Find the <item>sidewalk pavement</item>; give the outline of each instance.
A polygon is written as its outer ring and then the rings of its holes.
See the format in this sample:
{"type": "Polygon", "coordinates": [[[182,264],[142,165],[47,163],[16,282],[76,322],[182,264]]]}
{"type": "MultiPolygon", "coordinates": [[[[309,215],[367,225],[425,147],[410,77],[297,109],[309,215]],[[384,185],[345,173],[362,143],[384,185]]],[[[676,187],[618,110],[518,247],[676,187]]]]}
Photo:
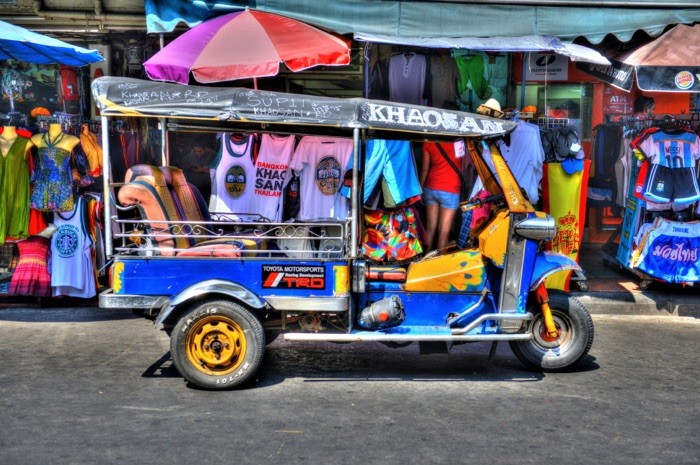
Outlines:
{"type": "Polygon", "coordinates": [[[589,289],[581,292],[577,280],[572,280],[570,288],[571,293],[578,298],[591,314],[681,316],[700,318],[700,283],[694,286],[686,286],[646,280],[620,265],[611,255],[604,252],[601,244],[584,244],[579,255],[579,263],[583,269],[585,280],[589,289]]]}

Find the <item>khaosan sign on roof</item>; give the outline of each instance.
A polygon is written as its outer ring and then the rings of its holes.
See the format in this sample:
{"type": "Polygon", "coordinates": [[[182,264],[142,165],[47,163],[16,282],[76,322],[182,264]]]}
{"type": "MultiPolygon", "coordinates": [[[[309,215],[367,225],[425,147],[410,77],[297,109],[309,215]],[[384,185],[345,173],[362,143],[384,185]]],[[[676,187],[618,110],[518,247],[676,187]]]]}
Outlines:
{"type": "Polygon", "coordinates": [[[242,88],[191,86],[118,77],[107,76],[93,80],[92,93],[104,116],[134,116],[201,119],[216,121],[262,122],[283,124],[300,123],[338,127],[377,129],[462,137],[490,137],[501,136],[515,129],[517,122],[491,118],[466,112],[360,98],[344,99],[283,93],[242,88]]]}

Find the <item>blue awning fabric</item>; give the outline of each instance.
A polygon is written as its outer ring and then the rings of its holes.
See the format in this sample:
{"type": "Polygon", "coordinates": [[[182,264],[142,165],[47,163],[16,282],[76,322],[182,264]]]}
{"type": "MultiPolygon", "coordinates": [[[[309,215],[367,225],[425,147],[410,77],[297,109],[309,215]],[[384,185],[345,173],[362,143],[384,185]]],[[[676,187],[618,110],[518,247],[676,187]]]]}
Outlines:
{"type": "MultiPolygon", "coordinates": [[[[653,6],[659,3],[649,3],[650,7],[638,8],[605,7],[604,2],[596,2],[596,6],[566,6],[443,2],[396,0],[345,0],[339,1],[290,0],[144,0],[148,33],[172,32],[181,22],[191,27],[209,18],[248,7],[283,15],[343,34],[362,33],[401,37],[446,38],[455,37],[505,37],[550,36],[569,41],[582,36],[593,44],[598,44],[609,34],[613,34],[621,41],[628,41],[636,31],[641,30],[654,37],[662,33],[668,25],[700,23],[700,7],[697,2],[673,2],[680,5],[673,8],[653,6]]],[[[610,5],[620,5],[619,1],[610,5]]]]}

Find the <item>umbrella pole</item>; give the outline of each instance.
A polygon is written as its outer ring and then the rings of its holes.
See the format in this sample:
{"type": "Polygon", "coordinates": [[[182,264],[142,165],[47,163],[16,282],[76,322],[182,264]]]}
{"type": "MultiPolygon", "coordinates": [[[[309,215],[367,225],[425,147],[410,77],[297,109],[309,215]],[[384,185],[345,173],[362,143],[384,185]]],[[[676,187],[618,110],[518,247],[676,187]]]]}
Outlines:
{"type": "Polygon", "coordinates": [[[255,76],[253,79],[254,90],[257,90],[258,89],[257,84],[257,79],[255,76]]]}

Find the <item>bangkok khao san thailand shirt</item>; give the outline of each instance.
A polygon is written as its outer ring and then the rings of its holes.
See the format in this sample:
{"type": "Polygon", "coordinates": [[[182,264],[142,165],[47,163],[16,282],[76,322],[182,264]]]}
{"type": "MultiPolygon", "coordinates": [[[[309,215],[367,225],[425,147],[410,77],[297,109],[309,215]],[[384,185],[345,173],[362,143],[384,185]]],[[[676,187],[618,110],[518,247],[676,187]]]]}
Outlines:
{"type": "Polygon", "coordinates": [[[294,149],[295,135],[283,136],[268,134],[263,134],[254,166],[255,170],[252,194],[250,198],[250,211],[256,213],[273,222],[281,222],[283,205],[282,193],[287,181],[289,173],[289,165],[294,149]]]}

